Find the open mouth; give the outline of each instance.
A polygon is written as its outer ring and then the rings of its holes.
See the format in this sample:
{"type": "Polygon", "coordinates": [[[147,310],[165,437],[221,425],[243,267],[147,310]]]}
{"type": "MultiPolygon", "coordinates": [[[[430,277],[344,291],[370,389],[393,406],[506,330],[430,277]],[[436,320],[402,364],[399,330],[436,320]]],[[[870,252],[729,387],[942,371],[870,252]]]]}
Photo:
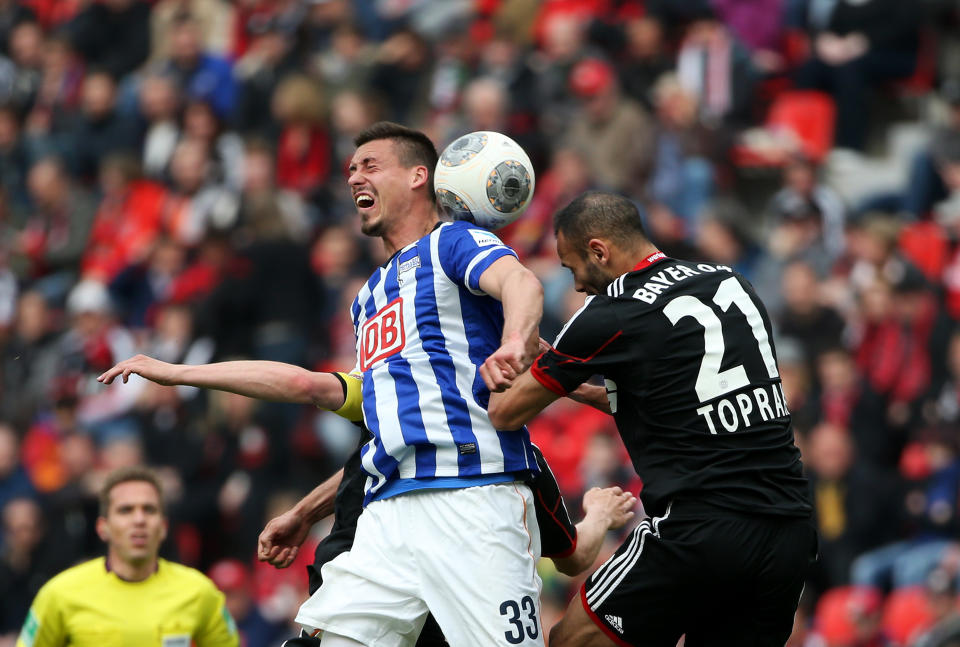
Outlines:
{"type": "Polygon", "coordinates": [[[374,205],[374,198],[367,194],[362,193],[355,196],[355,203],[358,208],[363,209],[371,207],[374,205]]]}

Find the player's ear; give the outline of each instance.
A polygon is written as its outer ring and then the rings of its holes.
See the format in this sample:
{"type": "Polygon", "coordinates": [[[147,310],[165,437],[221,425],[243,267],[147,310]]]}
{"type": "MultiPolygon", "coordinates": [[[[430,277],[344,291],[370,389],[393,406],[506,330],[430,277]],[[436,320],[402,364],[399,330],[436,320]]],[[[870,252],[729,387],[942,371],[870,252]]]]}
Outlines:
{"type": "Polygon", "coordinates": [[[411,172],[411,188],[416,189],[427,184],[429,177],[429,171],[426,166],[420,165],[412,167],[411,172]]]}
{"type": "Polygon", "coordinates": [[[99,538],[104,542],[109,542],[110,536],[109,530],[107,526],[107,521],[103,516],[98,516],[96,523],[96,531],[99,538]]]}
{"type": "Polygon", "coordinates": [[[592,238],[587,242],[588,255],[596,262],[600,264],[604,264],[609,261],[610,255],[610,250],[608,244],[603,239],[592,238]]]}

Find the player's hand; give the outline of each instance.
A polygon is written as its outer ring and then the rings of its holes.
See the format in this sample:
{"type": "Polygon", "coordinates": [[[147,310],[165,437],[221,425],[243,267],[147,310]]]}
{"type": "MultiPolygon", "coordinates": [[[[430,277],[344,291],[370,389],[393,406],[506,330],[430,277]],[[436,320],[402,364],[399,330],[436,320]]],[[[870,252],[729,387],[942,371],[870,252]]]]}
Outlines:
{"type": "Polygon", "coordinates": [[[295,559],[301,546],[308,535],[311,527],[309,523],[293,510],[289,511],[269,521],[259,536],[258,547],[258,560],[267,562],[277,568],[287,568],[295,559]]]}
{"type": "Polygon", "coordinates": [[[120,376],[123,382],[127,384],[130,374],[136,374],[162,385],[176,385],[176,366],[144,355],[139,354],[119,363],[99,376],[98,381],[108,385],[112,383],[116,377],[120,376]]]}
{"type": "Polygon", "coordinates": [[[492,392],[501,392],[507,389],[520,374],[528,368],[533,359],[528,352],[526,343],[519,334],[513,334],[492,354],[485,361],[479,370],[482,377],[488,389],[492,392]]]}
{"type": "Polygon", "coordinates": [[[542,354],[546,352],[551,349],[551,344],[545,340],[541,337],[538,337],[538,354],[542,354]]]}
{"type": "Polygon", "coordinates": [[[609,529],[617,529],[625,525],[635,515],[634,508],[638,499],[631,493],[623,491],[620,487],[615,486],[602,489],[597,487],[589,489],[584,495],[582,505],[586,515],[598,515],[607,519],[609,529]]]}

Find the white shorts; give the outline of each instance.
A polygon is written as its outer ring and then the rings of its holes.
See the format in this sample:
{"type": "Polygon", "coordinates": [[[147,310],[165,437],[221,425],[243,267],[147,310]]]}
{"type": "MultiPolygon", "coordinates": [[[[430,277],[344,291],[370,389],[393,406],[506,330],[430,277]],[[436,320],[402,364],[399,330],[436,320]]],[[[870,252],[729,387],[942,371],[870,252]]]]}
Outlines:
{"type": "Polygon", "coordinates": [[[421,490],[370,503],[359,518],[354,546],[322,567],[323,585],[302,605],[295,621],[309,630],[318,628],[356,640],[369,647],[399,647],[415,644],[428,612],[432,612],[451,647],[500,646],[543,646],[539,596],[541,583],[535,567],[540,555],[540,539],[530,487],[513,482],[448,490],[421,490]]]}

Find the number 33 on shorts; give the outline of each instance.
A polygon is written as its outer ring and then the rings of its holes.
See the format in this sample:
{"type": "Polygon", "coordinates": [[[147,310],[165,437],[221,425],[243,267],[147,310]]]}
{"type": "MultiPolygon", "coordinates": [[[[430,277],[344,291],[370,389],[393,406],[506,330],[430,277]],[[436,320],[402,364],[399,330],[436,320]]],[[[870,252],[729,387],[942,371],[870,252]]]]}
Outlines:
{"type": "Polygon", "coordinates": [[[503,633],[508,643],[512,645],[518,645],[523,643],[525,639],[536,640],[539,636],[539,629],[536,605],[533,599],[529,596],[523,596],[519,603],[514,600],[506,600],[499,607],[501,616],[505,617],[511,628],[503,633]]]}

